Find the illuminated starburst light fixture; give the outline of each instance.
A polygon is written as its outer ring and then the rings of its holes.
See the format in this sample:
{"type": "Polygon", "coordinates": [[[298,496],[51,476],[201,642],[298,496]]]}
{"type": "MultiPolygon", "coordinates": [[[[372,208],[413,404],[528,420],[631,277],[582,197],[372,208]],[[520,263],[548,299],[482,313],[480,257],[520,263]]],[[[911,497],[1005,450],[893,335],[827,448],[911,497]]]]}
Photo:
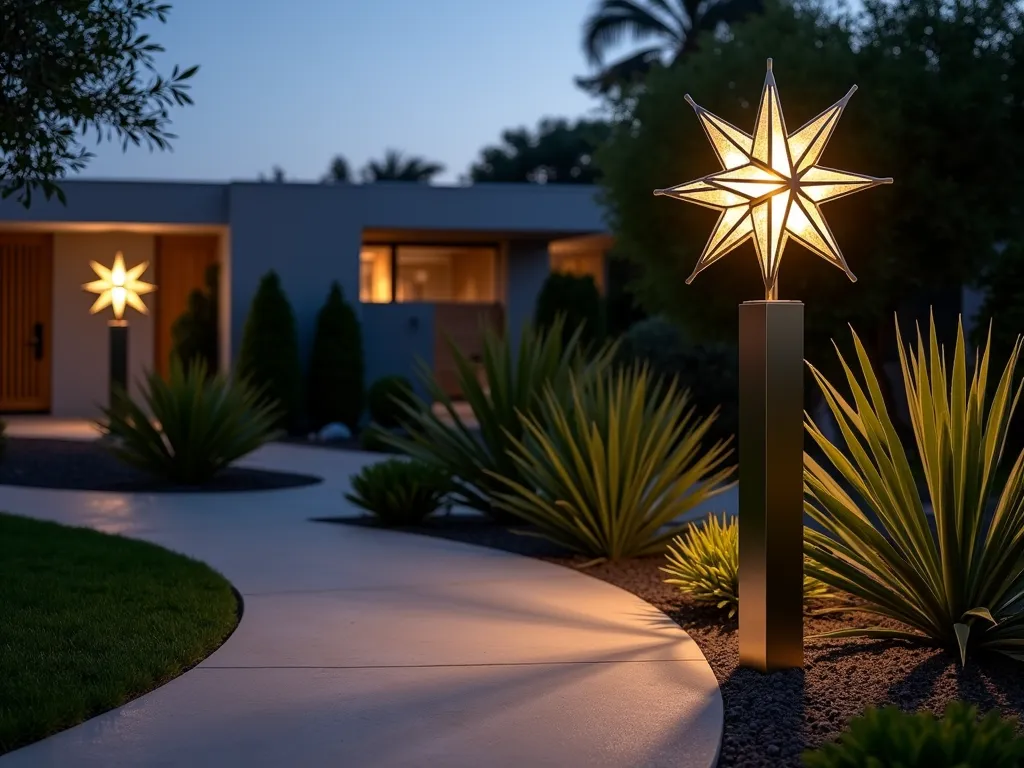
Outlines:
{"type": "Polygon", "coordinates": [[[766,76],[752,136],[700,107],[686,94],[686,101],[694,108],[723,168],[698,180],[655,191],[655,195],[665,195],[721,211],[718,222],[690,277],[686,281],[688,285],[699,273],[748,240],[753,239],[768,300],[777,299],[777,282],[782,254],[790,237],[833,265],[844,270],[851,280],[856,281],[820,209],[822,204],[871,187],[892,182],[892,178],[879,178],[823,167],[818,162],[856,85],[838,102],[792,133],[788,134],[772,69],[772,59],[768,59],[766,76]]]}
{"type": "Polygon", "coordinates": [[[148,314],[148,309],[139,296],[156,290],[154,285],[138,279],[150,265],[146,261],[126,271],[123,253],[118,251],[115,256],[113,267],[109,269],[94,261],[89,262],[91,267],[100,279],[83,285],[83,290],[100,294],[90,309],[91,314],[97,313],[110,305],[116,320],[122,320],[126,306],[130,306],[143,314],[148,314]]]}

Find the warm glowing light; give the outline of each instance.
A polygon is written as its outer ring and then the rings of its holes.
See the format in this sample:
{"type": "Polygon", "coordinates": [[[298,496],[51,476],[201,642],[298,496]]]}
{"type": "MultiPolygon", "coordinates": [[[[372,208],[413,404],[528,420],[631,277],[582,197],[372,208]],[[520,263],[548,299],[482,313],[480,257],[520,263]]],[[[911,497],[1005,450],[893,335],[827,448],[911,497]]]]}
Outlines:
{"type": "Polygon", "coordinates": [[[139,296],[155,290],[156,286],[138,279],[148,267],[148,262],[144,262],[126,271],[122,252],[118,251],[115,256],[113,267],[109,269],[94,261],[89,264],[100,279],[83,285],[83,290],[99,294],[89,313],[94,314],[109,306],[112,307],[115,319],[121,320],[127,305],[144,314],[148,314],[147,308],[139,296]]]}
{"type": "Polygon", "coordinates": [[[777,279],[783,251],[790,237],[834,265],[844,270],[851,280],[855,280],[819,207],[823,203],[881,184],[892,183],[892,178],[878,178],[827,168],[817,164],[847,102],[856,90],[855,85],[840,101],[792,133],[787,132],[770,59],[752,136],[696,105],[688,94],[685,99],[693,106],[724,170],[691,182],[655,191],[655,195],[665,195],[722,211],[717,224],[687,283],[691,283],[695,276],[749,239],[753,239],[768,299],[777,298],[777,279]]]}

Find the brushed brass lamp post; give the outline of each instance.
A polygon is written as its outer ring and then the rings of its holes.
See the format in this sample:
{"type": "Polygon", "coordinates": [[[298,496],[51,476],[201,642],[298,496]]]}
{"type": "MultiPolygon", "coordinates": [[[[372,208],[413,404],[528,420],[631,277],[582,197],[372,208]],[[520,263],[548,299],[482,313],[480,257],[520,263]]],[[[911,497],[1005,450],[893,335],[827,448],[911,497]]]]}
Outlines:
{"type": "Polygon", "coordinates": [[[819,207],[824,203],[892,180],[825,168],[817,164],[856,85],[838,102],[794,132],[787,132],[772,68],[770,59],[752,136],[686,99],[696,112],[723,169],[697,180],[654,192],[721,211],[718,223],[687,282],[749,239],[753,241],[765,286],[765,300],[743,302],[739,309],[739,449],[740,590],[739,631],[741,664],[765,671],[803,666],[802,576],[803,572],[803,303],[778,299],[778,274],[783,250],[791,238],[843,271],[855,280],[819,207]]]}

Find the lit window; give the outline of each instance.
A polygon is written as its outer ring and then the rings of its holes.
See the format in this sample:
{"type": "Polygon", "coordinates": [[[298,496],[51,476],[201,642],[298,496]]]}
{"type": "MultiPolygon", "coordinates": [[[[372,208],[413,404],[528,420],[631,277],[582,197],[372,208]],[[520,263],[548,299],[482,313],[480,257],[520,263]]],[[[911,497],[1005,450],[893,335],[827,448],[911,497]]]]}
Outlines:
{"type": "Polygon", "coordinates": [[[391,257],[391,246],[362,246],[360,257],[360,301],[366,303],[386,303],[391,301],[392,282],[391,257]]]}
{"type": "Polygon", "coordinates": [[[550,266],[552,272],[568,274],[578,276],[591,276],[594,280],[598,290],[603,292],[604,286],[604,253],[600,251],[582,251],[576,252],[551,253],[550,266]]]}
{"type": "Polygon", "coordinates": [[[497,301],[497,256],[495,248],[474,246],[398,246],[397,254],[396,302],[435,302],[490,303],[497,301]]]}

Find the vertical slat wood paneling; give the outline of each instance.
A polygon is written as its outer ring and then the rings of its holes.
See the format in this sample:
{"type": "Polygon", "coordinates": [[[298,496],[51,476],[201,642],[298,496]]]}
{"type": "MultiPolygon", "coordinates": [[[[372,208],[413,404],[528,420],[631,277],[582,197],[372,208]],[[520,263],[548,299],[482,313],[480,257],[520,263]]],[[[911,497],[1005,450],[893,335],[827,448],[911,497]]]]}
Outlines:
{"type": "Polygon", "coordinates": [[[0,371],[0,411],[14,412],[47,411],[50,407],[51,381],[51,362],[52,240],[49,234],[0,234],[0,371]],[[33,342],[35,325],[41,322],[43,330],[43,355],[37,360],[33,342]]]}
{"type": "Polygon", "coordinates": [[[449,338],[462,354],[470,358],[482,354],[484,333],[487,328],[501,333],[504,329],[503,305],[495,303],[436,303],[435,308],[435,347],[434,370],[437,381],[450,397],[460,397],[462,393],[458,385],[458,372],[448,344],[449,338]]]}
{"type": "Polygon", "coordinates": [[[171,329],[174,323],[187,307],[189,294],[194,290],[205,288],[205,273],[207,268],[218,261],[219,249],[219,237],[215,235],[169,235],[157,237],[155,281],[158,290],[153,294],[154,317],[154,350],[156,370],[164,376],[168,375],[172,341],[171,329]]]}

